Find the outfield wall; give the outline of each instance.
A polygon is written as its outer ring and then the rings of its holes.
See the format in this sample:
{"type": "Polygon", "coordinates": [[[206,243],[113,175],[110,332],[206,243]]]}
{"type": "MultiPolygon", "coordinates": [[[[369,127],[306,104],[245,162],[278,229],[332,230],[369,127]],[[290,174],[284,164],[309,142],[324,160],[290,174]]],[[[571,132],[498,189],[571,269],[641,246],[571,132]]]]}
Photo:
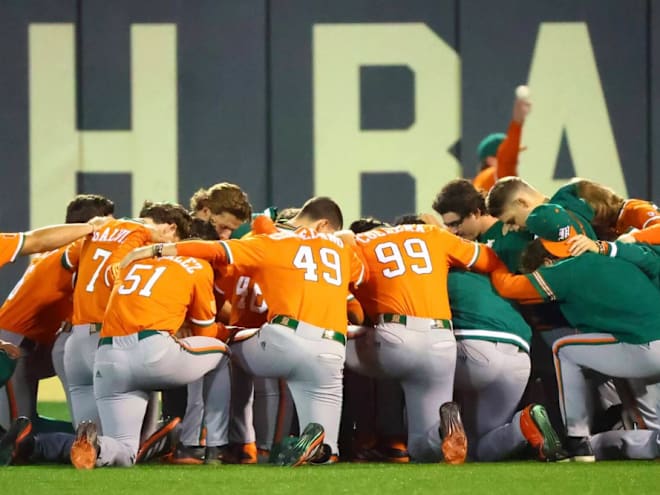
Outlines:
{"type": "MultiPolygon", "coordinates": [[[[65,203],[77,192],[101,192],[116,200],[120,216],[135,213],[143,199],[185,201],[198,187],[226,179],[243,185],[256,207],[298,205],[313,193],[337,197],[348,220],[365,213],[389,219],[399,213],[428,209],[433,195],[443,183],[459,175],[474,175],[476,144],[485,134],[507,128],[514,87],[529,80],[535,106],[522,135],[528,150],[521,155],[520,173],[547,192],[575,174],[597,179],[630,196],[660,199],[660,174],[655,174],[660,143],[660,10],[656,1],[635,0],[248,0],[17,0],[0,2],[0,185],[0,230],[13,231],[63,221],[65,203]]],[[[0,294],[5,295],[25,265],[2,269],[0,294]]]]}

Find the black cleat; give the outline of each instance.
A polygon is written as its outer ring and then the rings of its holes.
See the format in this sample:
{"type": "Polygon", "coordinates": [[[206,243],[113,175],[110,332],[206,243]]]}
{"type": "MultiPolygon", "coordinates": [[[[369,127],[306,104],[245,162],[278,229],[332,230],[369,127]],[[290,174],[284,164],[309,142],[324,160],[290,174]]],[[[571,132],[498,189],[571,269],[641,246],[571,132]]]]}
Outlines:
{"type": "Polygon", "coordinates": [[[32,429],[32,425],[29,418],[22,416],[14,420],[10,427],[0,439],[0,467],[10,465],[16,456],[20,443],[30,435],[32,429]]]}
{"type": "Polygon", "coordinates": [[[565,443],[567,455],[566,461],[579,462],[595,462],[595,456],[588,437],[567,437],[565,443]]]}

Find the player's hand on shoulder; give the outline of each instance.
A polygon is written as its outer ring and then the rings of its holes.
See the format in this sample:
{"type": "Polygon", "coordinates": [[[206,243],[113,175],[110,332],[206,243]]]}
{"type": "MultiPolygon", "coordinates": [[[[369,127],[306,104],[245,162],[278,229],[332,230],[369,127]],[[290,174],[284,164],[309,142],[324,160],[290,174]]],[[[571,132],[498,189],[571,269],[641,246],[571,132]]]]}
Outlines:
{"type": "Polygon", "coordinates": [[[114,219],[110,216],[96,216],[98,217],[94,217],[87,222],[88,224],[92,225],[93,229],[93,232],[99,231],[101,229],[107,224],[114,219]]]}
{"type": "Polygon", "coordinates": [[[598,244],[591,239],[581,234],[568,239],[569,247],[569,251],[572,256],[578,256],[587,252],[591,252],[598,253],[599,251],[598,244]]]}
{"type": "Polygon", "coordinates": [[[13,359],[17,359],[21,357],[21,352],[19,348],[13,344],[5,341],[0,340],[0,351],[4,351],[9,357],[13,359]]]}

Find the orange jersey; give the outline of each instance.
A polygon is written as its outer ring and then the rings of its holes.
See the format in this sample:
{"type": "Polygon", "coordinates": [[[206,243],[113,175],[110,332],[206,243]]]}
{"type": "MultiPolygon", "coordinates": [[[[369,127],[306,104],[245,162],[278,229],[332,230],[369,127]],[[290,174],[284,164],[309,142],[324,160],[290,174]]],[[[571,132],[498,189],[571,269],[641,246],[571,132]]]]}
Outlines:
{"type": "Polygon", "coordinates": [[[357,285],[363,278],[364,268],[355,251],[336,236],[318,233],[312,230],[301,228],[297,230],[257,236],[246,239],[216,242],[192,241],[176,244],[180,255],[201,257],[210,261],[218,270],[230,263],[238,273],[252,278],[262,289],[268,304],[268,320],[277,315],[284,315],[316,326],[345,334],[347,329],[346,308],[346,298],[350,284],[357,285]]]}
{"type": "Polygon", "coordinates": [[[110,222],[101,230],[96,232],[90,237],[85,239],[77,253],[75,249],[67,250],[67,255],[75,266],[75,261],[78,257],[76,285],[74,291],[74,308],[72,320],[72,324],[98,323],[102,322],[112,287],[112,277],[111,268],[113,264],[119,262],[129,251],[151,242],[151,230],[142,223],[129,219],[117,219],[110,222]]]}
{"type": "MultiPolygon", "coordinates": [[[[224,271],[224,275],[220,282],[220,291],[231,303],[231,311],[229,319],[229,325],[245,328],[258,328],[267,322],[268,308],[260,286],[249,276],[232,274],[232,269],[224,271]]],[[[277,226],[269,216],[259,215],[252,222],[252,230],[242,238],[246,239],[261,234],[270,234],[278,232],[277,226]]]]}
{"type": "Polygon", "coordinates": [[[616,235],[625,234],[633,228],[641,230],[654,225],[660,224],[660,214],[656,205],[651,202],[637,199],[630,199],[625,201],[623,206],[619,214],[616,225],[616,235]]]}
{"type": "Polygon", "coordinates": [[[223,277],[217,285],[216,290],[221,292],[224,297],[231,301],[231,311],[229,319],[229,325],[246,328],[257,328],[263,325],[267,321],[268,307],[264,299],[262,291],[258,284],[248,276],[242,275],[223,277]]]}
{"type": "Polygon", "coordinates": [[[503,265],[492,250],[484,245],[467,241],[435,226],[418,224],[376,229],[356,235],[356,240],[369,273],[368,280],[357,290],[356,295],[368,316],[375,322],[378,314],[388,313],[438,319],[452,319],[447,290],[447,276],[450,267],[473,268],[478,271],[489,272],[503,265]]]}
{"type": "Polygon", "coordinates": [[[22,335],[37,343],[48,345],[54,342],[56,332],[62,321],[70,319],[72,310],[73,274],[62,262],[62,256],[67,248],[63,247],[57,250],[42,254],[35,257],[0,309],[0,328],[22,335]]]}
{"type": "Polygon", "coordinates": [[[19,255],[24,243],[25,238],[23,233],[2,233],[0,236],[0,267],[8,263],[14,262],[17,256],[19,255]]]}
{"type": "Polygon", "coordinates": [[[112,290],[102,327],[101,336],[117,336],[128,335],[147,329],[166,331],[175,334],[186,319],[195,326],[195,334],[215,337],[217,332],[215,323],[216,307],[213,291],[213,271],[207,262],[193,258],[177,256],[175,257],[152,258],[133,263],[121,270],[112,290]]]}
{"type": "Polygon", "coordinates": [[[473,180],[473,184],[477,190],[489,191],[498,179],[509,176],[516,176],[522,129],[522,124],[512,121],[509,126],[506,137],[497,149],[497,165],[489,167],[481,171],[473,180]]]}

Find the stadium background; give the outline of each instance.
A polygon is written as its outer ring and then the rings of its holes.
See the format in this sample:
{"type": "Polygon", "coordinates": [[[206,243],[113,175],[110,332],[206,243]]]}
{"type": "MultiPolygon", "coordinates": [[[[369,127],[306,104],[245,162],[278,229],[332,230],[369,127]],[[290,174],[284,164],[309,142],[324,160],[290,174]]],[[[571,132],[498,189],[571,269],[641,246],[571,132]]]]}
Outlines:
{"type": "MultiPolygon", "coordinates": [[[[389,219],[398,213],[428,210],[433,195],[443,183],[458,176],[474,176],[476,143],[487,133],[507,130],[515,85],[529,81],[534,106],[523,133],[520,174],[548,193],[572,175],[594,178],[629,196],[659,199],[660,113],[660,5],[657,1],[593,0],[332,0],[15,0],[0,3],[0,202],[1,230],[18,231],[63,221],[65,203],[77,192],[104,193],[117,202],[119,215],[134,215],[143,199],[186,201],[198,187],[227,179],[246,188],[255,207],[299,205],[312,194],[332,195],[343,207],[347,221],[365,213],[389,219]]],[[[0,294],[4,298],[26,265],[22,261],[2,271],[0,294]]]]}

